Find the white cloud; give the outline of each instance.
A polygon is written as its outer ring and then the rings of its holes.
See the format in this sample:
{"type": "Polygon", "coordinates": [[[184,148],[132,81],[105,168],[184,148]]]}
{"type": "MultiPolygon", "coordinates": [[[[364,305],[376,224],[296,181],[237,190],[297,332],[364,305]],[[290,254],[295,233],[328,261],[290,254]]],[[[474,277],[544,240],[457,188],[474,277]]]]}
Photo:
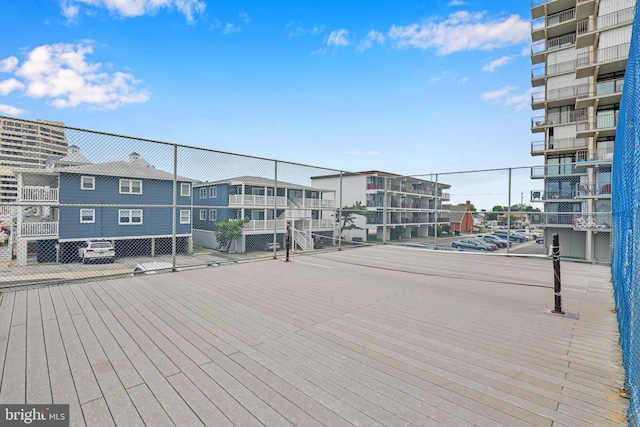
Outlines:
{"type": "Polygon", "coordinates": [[[7,89],[23,89],[24,94],[32,98],[48,98],[55,107],[62,108],[86,105],[91,108],[114,109],[124,104],[147,102],[151,95],[145,90],[139,90],[135,86],[139,83],[132,74],[120,72],[109,73],[102,70],[102,64],[86,62],[85,56],[94,52],[90,44],[54,44],[40,46],[32,50],[20,67],[15,70],[15,78],[3,81],[7,89]]]}
{"type": "Polygon", "coordinates": [[[374,42],[382,45],[387,38],[381,33],[375,30],[371,30],[367,35],[366,39],[362,40],[358,45],[357,50],[361,52],[372,47],[374,42]]]}
{"type": "Polygon", "coordinates": [[[330,33],[327,40],[326,44],[332,46],[330,45],[337,46],[348,46],[349,44],[347,39],[349,32],[345,29],[338,29],[340,30],[335,30],[330,33]]]}
{"type": "Polygon", "coordinates": [[[461,6],[466,4],[466,2],[459,0],[452,0],[446,5],[449,6],[461,6]]]}
{"type": "Polygon", "coordinates": [[[24,88],[24,84],[14,78],[10,78],[0,82],[0,96],[5,96],[14,91],[14,90],[18,90],[24,88]]]}
{"type": "Polygon", "coordinates": [[[15,68],[17,65],[19,61],[18,60],[15,56],[11,56],[1,60],[0,61],[0,72],[6,72],[4,73],[12,72],[15,68]]]}
{"type": "Polygon", "coordinates": [[[69,19],[73,19],[79,12],[81,7],[98,8],[105,8],[123,17],[135,17],[154,13],[163,8],[172,8],[177,10],[184,15],[187,21],[193,21],[194,15],[203,13],[206,7],[206,3],[201,0],[66,0],[62,2],[62,13],[69,19]]]}
{"type": "Polygon", "coordinates": [[[228,34],[241,31],[241,29],[233,24],[231,23],[227,23],[223,29],[222,32],[224,34],[228,34]]]}
{"type": "Polygon", "coordinates": [[[239,16],[242,21],[246,23],[250,23],[251,19],[247,13],[245,12],[240,12],[239,16]]]}
{"type": "Polygon", "coordinates": [[[485,92],[481,94],[481,98],[486,101],[495,100],[500,98],[504,98],[507,94],[513,90],[515,88],[512,86],[506,86],[498,90],[489,92],[485,92]]]}
{"type": "Polygon", "coordinates": [[[498,101],[507,106],[515,105],[516,109],[520,110],[530,105],[531,99],[531,94],[534,89],[530,88],[523,93],[511,95],[512,91],[516,88],[512,86],[506,86],[498,90],[490,92],[484,92],[481,96],[484,101],[498,101]]]}
{"type": "Polygon", "coordinates": [[[295,23],[291,21],[285,26],[289,31],[288,35],[290,38],[295,37],[306,35],[316,35],[324,32],[325,28],[324,26],[305,27],[300,24],[295,23]]]}
{"type": "Polygon", "coordinates": [[[19,108],[4,104],[0,104],[0,113],[7,114],[5,115],[17,116],[23,113],[24,113],[25,110],[19,108]]]}
{"type": "Polygon", "coordinates": [[[487,19],[484,13],[472,13],[465,11],[460,11],[452,14],[440,22],[432,20],[405,26],[392,26],[387,35],[396,42],[397,47],[401,48],[436,49],[440,55],[450,54],[456,52],[474,50],[488,50],[528,42],[530,38],[530,21],[516,15],[512,15],[505,19],[487,19]]]}
{"type": "Polygon", "coordinates": [[[496,70],[498,68],[510,62],[511,58],[512,57],[506,56],[502,56],[502,57],[492,61],[484,66],[483,65],[482,71],[492,72],[496,70]]]}

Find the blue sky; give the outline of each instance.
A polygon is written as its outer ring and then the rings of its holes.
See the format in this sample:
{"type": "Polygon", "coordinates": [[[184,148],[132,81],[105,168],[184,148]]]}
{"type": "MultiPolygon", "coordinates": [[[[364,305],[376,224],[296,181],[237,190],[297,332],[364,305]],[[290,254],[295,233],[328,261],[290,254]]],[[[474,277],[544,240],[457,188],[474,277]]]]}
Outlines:
{"type": "Polygon", "coordinates": [[[61,121],[70,126],[352,171],[377,169],[403,174],[441,172],[540,164],[540,159],[530,157],[530,142],[537,138],[530,133],[530,13],[528,1],[425,0],[421,1],[332,1],[94,0],[0,0],[0,24],[5,35],[0,46],[0,115],[61,121]]]}

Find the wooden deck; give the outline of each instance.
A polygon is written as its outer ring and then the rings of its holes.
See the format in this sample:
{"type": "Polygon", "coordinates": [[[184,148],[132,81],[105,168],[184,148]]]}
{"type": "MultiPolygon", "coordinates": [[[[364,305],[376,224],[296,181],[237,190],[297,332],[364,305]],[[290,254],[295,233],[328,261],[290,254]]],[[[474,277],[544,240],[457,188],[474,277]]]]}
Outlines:
{"type": "Polygon", "coordinates": [[[625,426],[628,402],[617,395],[624,378],[608,267],[563,262],[563,309],[579,315],[579,320],[543,312],[554,304],[551,260],[512,258],[383,246],[297,257],[291,262],[272,260],[154,275],[48,287],[4,293],[0,304],[0,403],[70,403],[71,426],[107,426],[352,426],[625,426]]]}

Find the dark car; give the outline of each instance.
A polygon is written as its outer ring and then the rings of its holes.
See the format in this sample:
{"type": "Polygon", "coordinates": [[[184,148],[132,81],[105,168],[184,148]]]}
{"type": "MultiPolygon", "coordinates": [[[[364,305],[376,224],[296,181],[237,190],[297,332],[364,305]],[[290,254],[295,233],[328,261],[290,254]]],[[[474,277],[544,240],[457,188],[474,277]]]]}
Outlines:
{"type": "Polygon", "coordinates": [[[480,238],[486,242],[495,244],[498,248],[506,248],[507,246],[507,240],[501,238],[496,235],[486,234],[481,234],[476,236],[476,238],[480,238]]]}
{"type": "Polygon", "coordinates": [[[514,232],[512,232],[508,234],[507,231],[501,231],[495,231],[493,234],[499,237],[504,239],[508,239],[515,242],[522,243],[523,243],[529,240],[526,237],[514,232]]]}
{"type": "Polygon", "coordinates": [[[459,249],[467,249],[483,251],[492,251],[497,249],[497,246],[495,244],[487,243],[481,239],[475,238],[470,238],[468,239],[464,239],[456,240],[452,242],[452,247],[459,249]]]}
{"type": "Polygon", "coordinates": [[[325,239],[324,237],[316,236],[313,239],[314,245],[314,249],[321,249],[325,247],[325,239]]]}
{"type": "Polygon", "coordinates": [[[544,237],[542,236],[538,237],[537,237],[535,241],[536,241],[537,244],[544,244],[544,237]]]}

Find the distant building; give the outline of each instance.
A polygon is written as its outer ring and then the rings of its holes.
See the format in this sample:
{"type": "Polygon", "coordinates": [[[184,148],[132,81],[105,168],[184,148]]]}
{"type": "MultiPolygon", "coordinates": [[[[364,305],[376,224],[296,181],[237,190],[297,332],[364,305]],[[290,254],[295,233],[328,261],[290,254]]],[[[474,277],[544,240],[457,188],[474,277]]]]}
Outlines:
{"type": "Polygon", "coordinates": [[[269,244],[273,244],[273,237],[275,231],[277,243],[284,249],[286,226],[290,222],[292,237],[292,249],[310,250],[317,246],[314,242],[320,237],[333,239],[336,226],[335,215],[336,203],[334,191],[306,186],[254,176],[241,176],[218,181],[198,184],[194,186],[193,204],[193,238],[196,245],[214,249],[218,248],[216,223],[226,220],[249,219],[242,229],[242,236],[234,240],[229,250],[235,252],[242,253],[253,250],[269,249],[269,244]]]}
{"type": "Polygon", "coordinates": [[[359,229],[343,231],[343,238],[350,240],[354,238],[366,240],[375,240],[384,241],[392,239],[429,236],[435,234],[436,227],[449,224],[449,211],[442,204],[450,199],[450,195],[442,190],[449,189],[450,185],[433,181],[379,171],[366,171],[358,173],[346,173],[311,177],[314,186],[333,189],[337,194],[337,200],[341,201],[342,207],[351,206],[358,202],[364,204],[369,215],[356,217],[355,224],[359,229]]]}
{"type": "Polygon", "coordinates": [[[12,170],[16,168],[25,168],[42,169],[46,167],[47,159],[51,157],[62,157],[68,154],[68,142],[63,127],[65,123],[59,122],[42,120],[30,121],[13,118],[0,117],[1,150],[0,155],[0,202],[15,202],[17,198],[17,180],[12,170]]]}
{"type": "Polygon", "coordinates": [[[451,232],[457,232],[465,233],[473,231],[474,219],[471,210],[471,205],[470,201],[466,201],[466,204],[458,205],[451,205],[449,208],[450,212],[449,217],[451,232]]]}

